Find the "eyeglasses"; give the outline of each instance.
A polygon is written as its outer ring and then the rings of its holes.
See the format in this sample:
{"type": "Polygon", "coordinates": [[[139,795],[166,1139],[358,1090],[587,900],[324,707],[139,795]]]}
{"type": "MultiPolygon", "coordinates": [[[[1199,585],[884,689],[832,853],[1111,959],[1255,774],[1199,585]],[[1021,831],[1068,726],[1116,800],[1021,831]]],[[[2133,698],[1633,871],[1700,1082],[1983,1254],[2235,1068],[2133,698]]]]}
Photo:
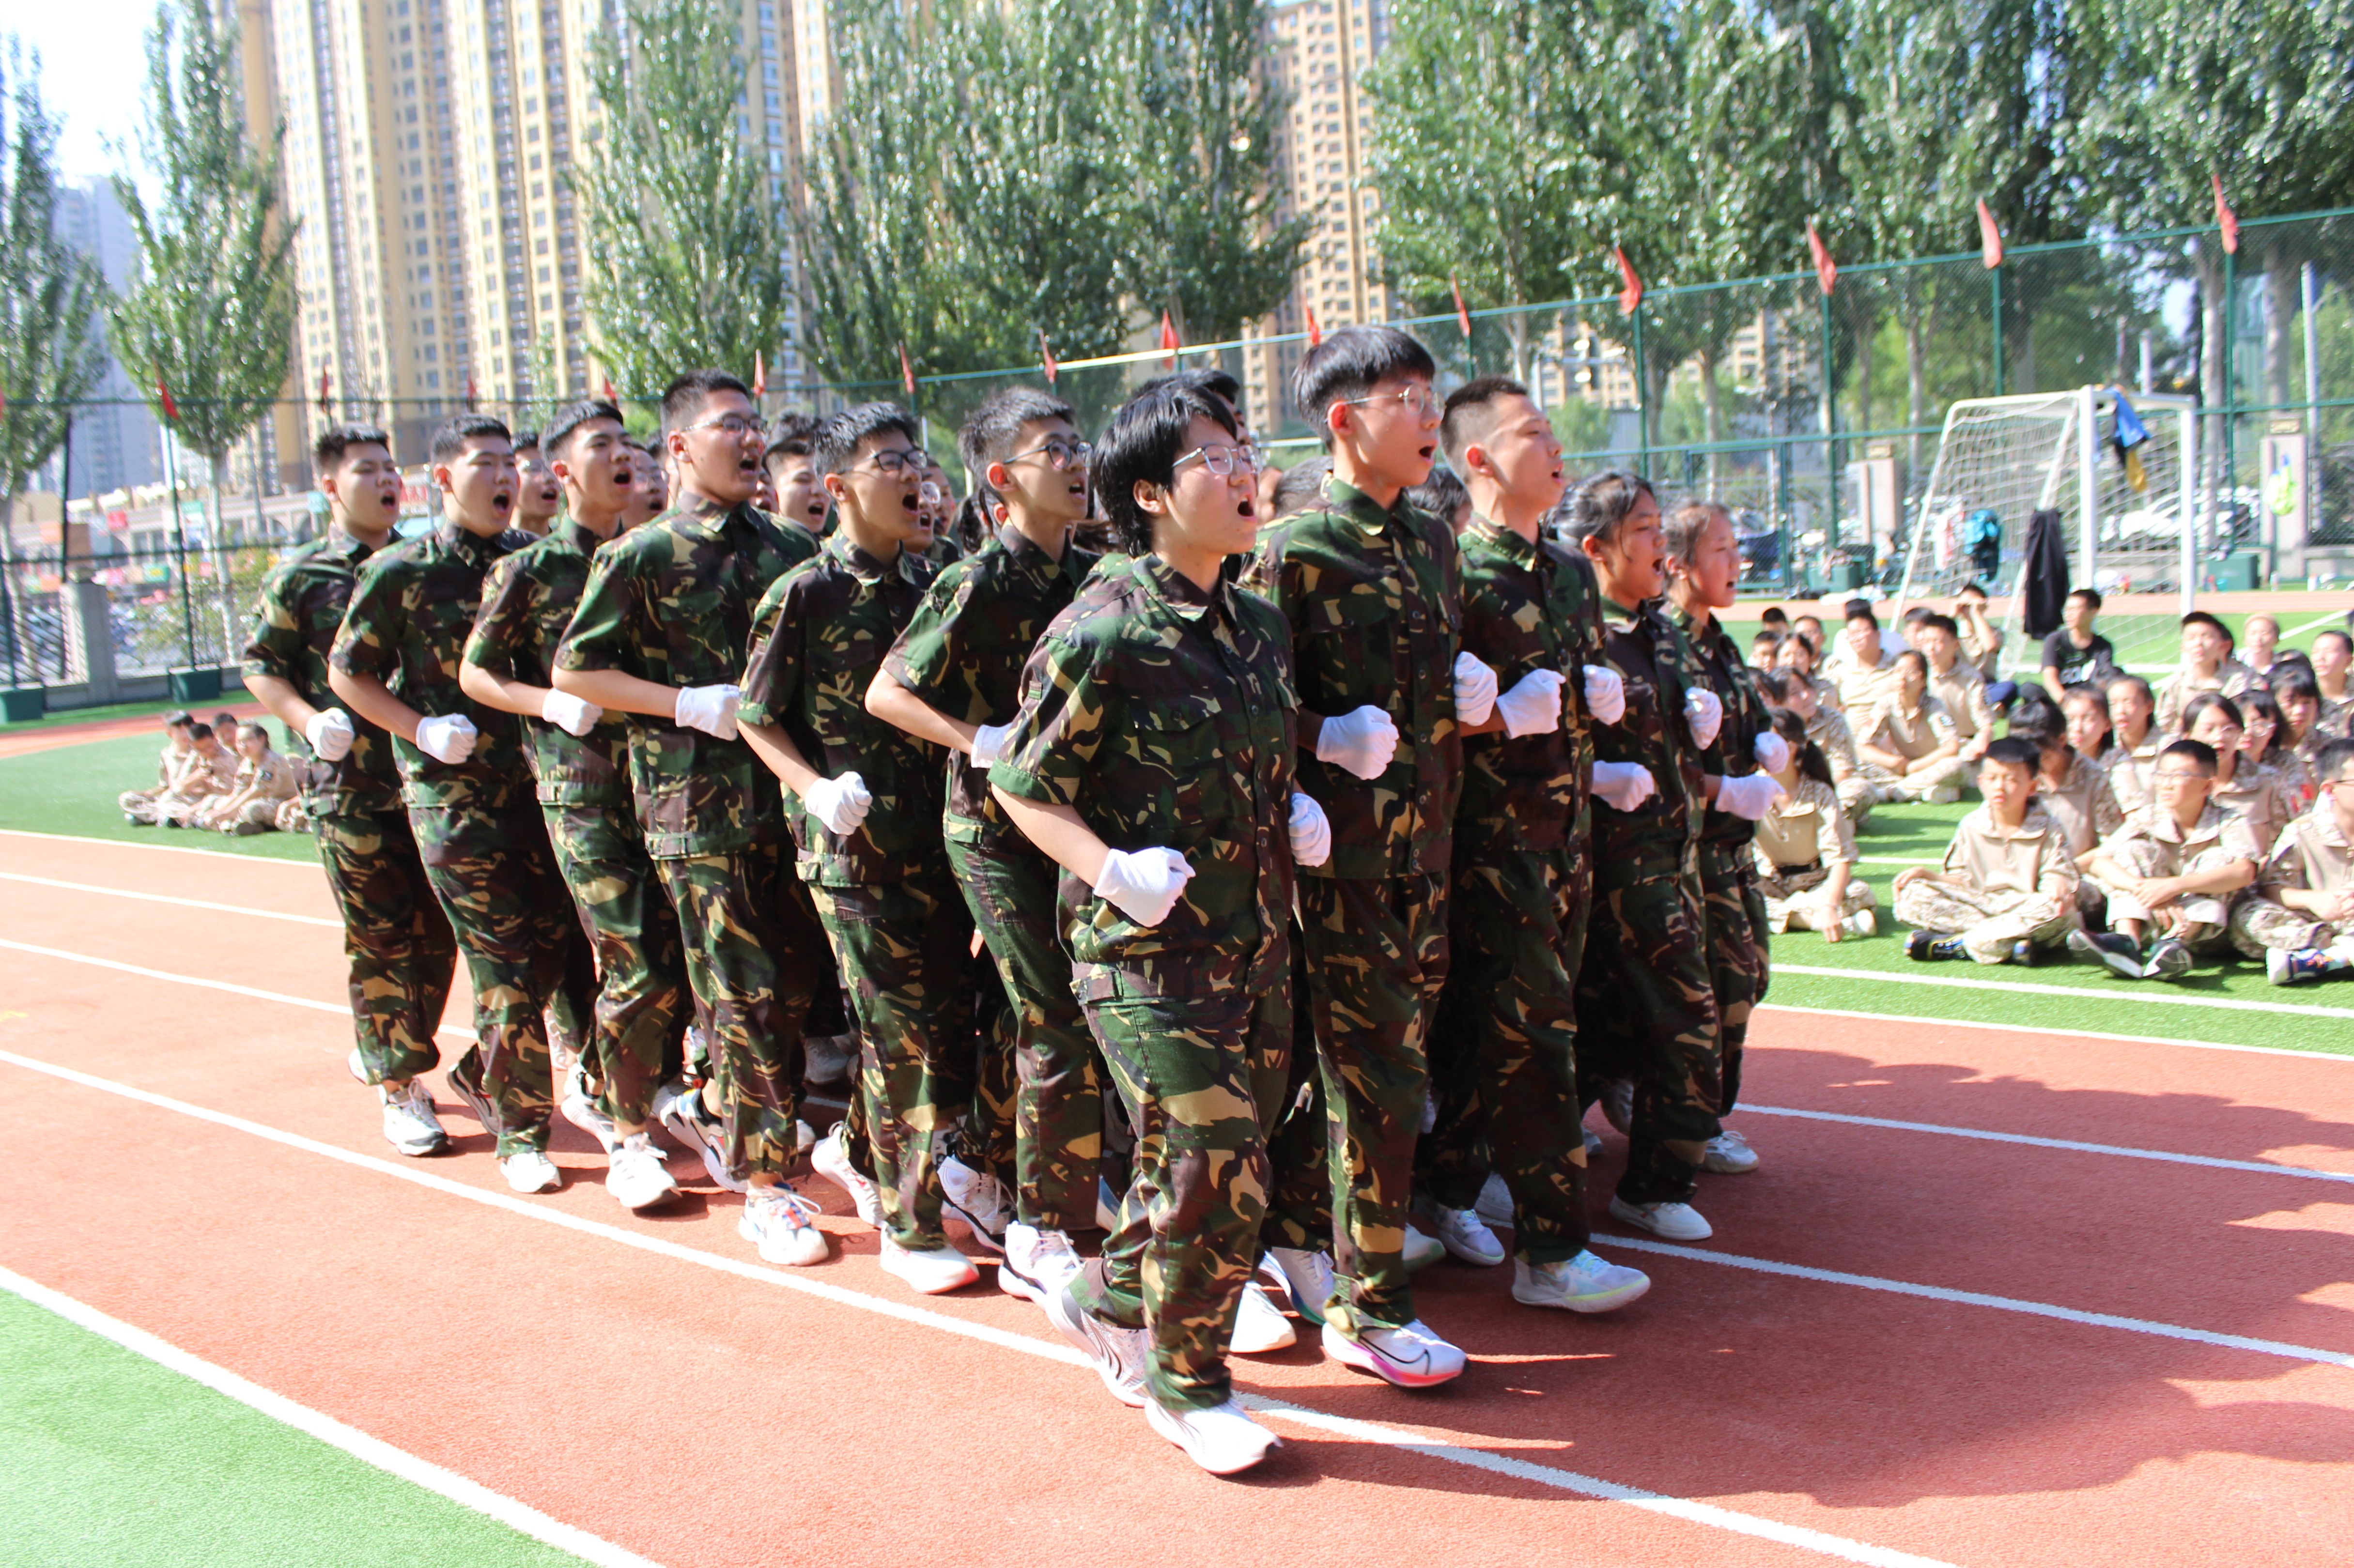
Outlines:
{"type": "Polygon", "coordinates": [[[931,461],[927,453],[919,450],[887,449],[874,452],[871,457],[874,471],[887,477],[903,477],[909,473],[923,473],[930,468],[931,461]]]}
{"type": "Polygon", "coordinates": [[[1053,468],[1062,470],[1087,466],[1094,450],[1091,444],[1084,440],[1067,440],[1057,438],[1049,440],[1036,447],[1016,454],[1008,461],[1019,461],[1032,457],[1044,456],[1053,468]]]}
{"type": "Polygon", "coordinates": [[[1265,459],[1257,447],[1247,445],[1204,444],[1178,457],[1172,465],[1173,470],[1196,458],[1200,459],[1207,471],[1216,477],[1229,477],[1239,471],[1254,473],[1261,471],[1265,459]]]}
{"type": "Polygon", "coordinates": [[[1442,404],[1435,393],[1426,387],[1411,387],[1397,392],[1376,394],[1359,398],[1342,400],[1350,406],[1360,406],[1395,401],[1410,411],[1422,416],[1434,416],[1441,411],[1442,404]]]}
{"type": "Polygon", "coordinates": [[[731,440],[740,440],[748,436],[763,434],[765,427],[758,419],[731,413],[714,419],[702,421],[689,427],[689,430],[716,430],[731,440]]]}

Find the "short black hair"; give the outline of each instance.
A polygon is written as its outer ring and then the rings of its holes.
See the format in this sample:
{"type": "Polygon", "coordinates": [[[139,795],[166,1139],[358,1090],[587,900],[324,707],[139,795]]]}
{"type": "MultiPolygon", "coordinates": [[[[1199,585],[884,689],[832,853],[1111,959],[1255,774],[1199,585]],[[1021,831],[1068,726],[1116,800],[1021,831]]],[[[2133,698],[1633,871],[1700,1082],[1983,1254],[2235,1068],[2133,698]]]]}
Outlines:
{"type": "Polygon", "coordinates": [[[2354,654],[2354,632],[2334,629],[2328,629],[2318,633],[2315,640],[2317,646],[2323,639],[2334,639],[2345,645],[2350,654],[2354,654]]]}
{"type": "Polygon", "coordinates": [[[686,371],[674,377],[664,389],[661,401],[663,431],[670,433],[685,429],[716,394],[732,392],[751,399],[751,390],[739,377],[718,368],[703,368],[686,371]]]}
{"type": "Polygon", "coordinates": [[[1330,442],[1329,411],[1336,404],[1365,397],[1384,378],[1418,376],[1426,381],[1436,376],[1436,363],[1427,348],[1409,334],[1391,325],[1346,325],[1330,334],[1304,355],[1293,376],[1293,398],[1299,415],[1330,442]]]}
{"type": "Polygon", "coordinates": [[[2267,678],[2276,700],[2295,697],[2319,702],[2320,695],[2317,678],[2309,666],[2284,662],[2277,662],[2274,668],[2267,673],[2267,678]]]}
{"type": "Polygon", "coordinates": [[[214,732],[212,725],[200,721],[192,721],[189,726],[191,738],[198,741],[213,737],[214,732]]]}
{"type": "Polygon", "coordinates": [[[2105,693],[2096,684],[2086,681],[2067,685],[2062,694],[2062,706],[2069,700],[2077,700],[2095,705],[2105,721],[2110,717],[2110,708],[2105,693]]]}
{"type": "Polygon", "coordinates": [[[891,430],[903,434],[912,445],[921,446],[921,427],[916,416],[896,404],[882,400],[851,406],[823,421],[814,434],[812,452],[813,466],[822,477],[847,471],[864,443],[891,430]]]}
{"type": "Polygon", "coordinates": [[[624,423],[623,415],[614,404],[601,399],[585,399],[567,405],[556,411],[542,438],[544,454],[552,459],[563,454],[580,428],[598,419],[610,419],[618,424],[624,423]]]}
{"type": "Polygon", "coordinates": [[[1577,547],[1590,537],[1610,542],[1642,496],[1651,496],[1656,503],[1656,493],[1649,480],[1630,471],[1612,469],[1589,476],[1570,491],[1568,514],[1561,530],[1564,540],[1577,547]]]}
{"type": "Polygon", "coordinates": [[[2097,589],[2087,587],[2073,588],[2066,597],[2070,599],[2080,599],[2084,601],[2096,612],[2100,610],[2103,605],[2103,597],[2097,589]]]}
{"type": "Polygon", "coordinates": [[[1979,599],[1984,600],[1989,599],[1988,590],[1980,583],[1974,578],[1966,582],[1956,592],[1956,598],[1974,596],[1979,599]]]}
{"type": "Polygon", "coordinates": [[[763,454],[763,469],[773,470],[780,459],[798,456],[813,456],[819,421],[811,416],[797,412],[787,412],[779,416],[769,428],[769,440],[763,454]]]}
{"type": "Polygon", "coordinates": [[[2132,673],[2119,673],[2110,676],[2103,684],[2105,693],[2113,692],[2116,686],[2123,684],[2134,688],[2144,703],[2155,703],[2154,691],[2146,678],[2132,673]]]}
{"type": "Polygon", "coordinates": [[[1423,483],[1406,490],[1405,496],[1410,503],[1443,523],[1451,524],[1456,511],[1470,503],[1469,493],[1460,478],[1449,468],[1434,466],[1423,483]]]}
{"type": "Polygon", "coordinates": [[[958,450],[975,484],[986,484],[986,471],[993,463],[1008,461],[1016,453],[1024,426],[1055,419],[1074,421],[1072,406],[1057,397],[1033,387],[1016,386],[999,389],[982,401],[961,426],[957,436],[958,450]]]}
{"type": "Polygon", "coordinates": [[[269,737],[269,732],[266,724],[258,718],[242,722],[239,727],[241,732],[249,732],[258,733],[267,741],[269,737]]]}
{"type": "Polygon", "coordinates": [[[2320,747],[2315,758],[2314,771],[2320,780],[2326,782],[2340,779],[2354,772],[2354,738],[2341,737],[2331,741],[2320,747]]]}
{"type": "Polygon", "coordinates": [[[2186,736],[2207,712],[2220,708],[2230,724],[2236,728],[2245,729],[2245,715],[2239,705],[2219,692],[2200,692],[2185,704],[2178,721],[2180,733],[2186,736]]]}
{"type": "Polygon", "coordinates": [[[1867,621],[1877,630],[1881,625],[1869,601],[1851,599],[1846,602],[1842,619],[1844,622],[1861,620],[1867,621]]]}
{"type": "MultiPolygon", "coordinates": [[[[1959,630],[1957,622],[1951,617],[1941,613],[1931,611],[1922,615],[1917,623],[1921,628],[1941,630],[1958,640],[1959,630]]],[[[1912,614],[1908,610],[1908,620],[1912,614]]]]}
{"type": "Polygon", "coordinates": [[[2220,761],[2218,754],[2212,747],[2187,736],[2173,741],[2161,748],[2158,754],[2159,760],[2170,756],[2179,756],[2190,759],[2206,778],[2213,778],[2219,768],[2220,761]]]}
{"type": "Polygon", "coordinates": [[[216,712],[212,718],[213,726],[217,731],[224,726],[224,722],[232,726],[239,722],[237,715],[226,708],[216,712]]]}
{"type": "Polygon", "coordinates": [[[1990,741],[1983,754],[1981,765],[1991,763],[2012,765],[2025,768],[2031,780],[2041,767],[2041,743],[2015,733],[1990,741]]]}
{"type": "Polygon", "coordinates": [[[1918,662],[1925,681],[1930,673],[1926,656],[1915,649],[1906,648],[1896,654],[1892,664],[1903,664],[1907,660],[1918,662]]]}
{"type": "Polygon", "coordinates": [[[1276,485],[1273,499],[1273,512],[1279,518],[1305,510],[1320,499],[1324,480],[1331,473],[1332,462],[1329,454],[1319,454],[1282,472],[1276,485]]]}
{"type": "Polygon", "coordinates": [[[2194,609],[2179,617],[2179,626],[2185,630],[2195,625],[2210,628],[2229,641],[2232,640],[2229,631],[2218,618],[2207,611],[2194,609]]]}
{"type": "Polygon", "coordinates": [[[511,443],[514,450],[519,452],[526,449],[539,449],[541,445],[540,432],[536,429],[520,428],[513,432],[511,443]]]}
{"type": "Polygon", "coordinates": [[[1917,604],[1906,609],[1901,619],[1903,624],[1910,626],[1916,626],[1927,621],[1935,612],[1925,606],[1917,604]]]}
{"type": "Polygon", "coordinates": [[[1460,463],[1462,451],[1492,429],[1480,417],[1497,402],[1509,397],[1529,397],[1528,387],[1512,378],[1500,375],[1478,377],[1458,387],[1446,398],[1439,438],[1450,463],[1460,463]]]}
{"type": "Polygon", "coordinates": [[[1778,605],[1766,607],[1760,613],[1760,620],[1762,624],[1771,625],[1777,622],[1786,625],[1789,624],[1790,619],[1786,610],[1778,605]]]}
{"type": "Polygon", "coordinates": [[[163,725],[167,730],[188,726],[196,722],[192,713],[186,709],[173,711],[164,715],[163,725]]]}
{"type": "Polygon", "coordinates": [[[1762,625],[1753,633],[1750,641],[1753,649],[1761,644],[1777,648],[1787,634],[1775,630],[1771,626],[1762,625]]]}
{"type": "Polygon", "coordinates": [[[334,426],[321,432],[314,440],[313,451],[315,468],[322,471],[331,470],[340,463],[350,447],[373,444],[384,447],[389,455],[391,449],[391,439],[381,427],[355,423],[345,423],[334,426]]]}
{"type": "Polygon", "coordinates": [[[1175,461],[1185,452],[1193,418],[1205,418],[1239,440],[1239,429],[1229,405],[1204,389],[1170,381],[1134,397],[1115,412],[1097,449],[1092,474],[1097,494],[1117,547],[1139,556],[1150,551],[1152,518],[1137,504],[1134,487],[1140,482],[1165,488],[1173,482],[1175,461]]]}
{"type": "Polygon", "coordinates": [[[504,422],[492,416],[472,412],[452,416],[434,431],[429,446],[429,457],[431,464],[440,464],[460,454],[470,440],[497,438],[512,441],[511,431],[504,422]]]}
{"type": "Polygon", "coordinates": [[[1235,410],[1239,419],[1243,412],[1243,387],[1235,376],[1216,366],[1199,366],[1178,370],[1148,381],[1138,388],[1139,393],[1175,386],[1183,386],[1207,391],[1224,400],[1235,410]]]}
{"type": "Polygon", "coordinates": [[[2040,750],[2067,745],[2064,717],[2058,708],[2048,703],[2027,706],[2009,723],[2005,738],[2016,739],[2040,750]]]}
{"type": "MultiPolygon", "coordinates": [[[[1752,681],[1771,705],[1778,707],[1787,705],[1795,678],[1795,673],[1768,668],[1752,671],[1752,681]]],[[[1772,635],[1761,631],[1760,636],[1772,635]]]]}

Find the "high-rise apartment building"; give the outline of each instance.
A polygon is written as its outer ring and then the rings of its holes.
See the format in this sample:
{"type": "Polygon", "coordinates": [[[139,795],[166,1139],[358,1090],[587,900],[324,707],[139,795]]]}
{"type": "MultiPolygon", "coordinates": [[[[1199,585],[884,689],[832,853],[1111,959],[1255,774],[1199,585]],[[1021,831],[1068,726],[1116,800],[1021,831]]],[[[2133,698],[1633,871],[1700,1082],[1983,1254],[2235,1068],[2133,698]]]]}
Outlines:
{"type": "MultiPolygon", "coordinates": [[[[161,479],[156,420],[111,352],[90,403],[75,413],[66,462],[52,464],[53,471],[37,488],[58,490],[69,482],[74,497],[99,494],[161,479]]],[[[94,179],[59,188],[54,226],[64,243],[94,261],[110,288],[120,293],[129,285],[134,246],[126,218],[109,182],[94,179]]]]}

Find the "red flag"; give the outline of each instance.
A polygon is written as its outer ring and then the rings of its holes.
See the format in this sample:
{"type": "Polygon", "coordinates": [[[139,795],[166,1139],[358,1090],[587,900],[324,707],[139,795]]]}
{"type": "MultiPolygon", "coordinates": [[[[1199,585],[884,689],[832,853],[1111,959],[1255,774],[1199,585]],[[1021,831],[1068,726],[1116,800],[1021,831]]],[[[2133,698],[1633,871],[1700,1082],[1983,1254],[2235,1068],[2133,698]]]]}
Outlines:
{"type": "Polygon", "coordinates": [[[753,393],[756,399],[765,397],[767,389],[764,354],[756,350],[756,363],[753,385],[753,393]]]}
{"type": "Polygon", "coordinates": [[[179,413],[175,400],[162,375],[158,372],[155,384],[159,396],[163,417],[167,422],[177,423],[179,413]]]}
{"type": "Polygon", "coordinates": [[[902,343],[897,349],[903,378],[903,384],[907,397],[912,399],[917,396],[917,381],[905,346],[902,343]]]}
{"type": "Polygon", "coordinates": [[[1161,322],[1160,346],[1166,355],[1168,364],[1174,366],[1182,344],[1169,313],[1165,308],[1161,322]]]}
{"type": "Polygon", "coordinates": [[[1642,281],[1621,247],[1614,246],[1614,255],[1621,273],[1624,285],[1618,298],[1623,314],[1631,315],[1639,307],[1644,292],[1642,281]]]}
{"type": "MultiPolygon", "coordinates": [[[[470,408],[479,401],[478,388],[474,376],[470,370],[467,377],[465,390],[465,401],[470,408]]],[[[610,382],[608,386],[610,391],[610,382]]]]}
{"type": "MultiPolygon", "coordinates": [[[[606,403],[618,405],[619,399],[614,385],[611,381],[609,373],[600,372],[600,377],[602,398],[606,403]]],[[[470,401],[472,397],[472,384],[470,377],[469,387],[470,401]]]]}
{"type": "Polygon", "coordinates": [[[1322,333],[1311,304],[1306,306],[1307,331],[1310,346],[1313,347],[1320,344],[1322,333]]]}
{"type": "Polygon", "coordinates": [[[318,408],[323,417],[330,413],[332,380],[330,369],[323,366],[320,373],[318,398],[318,408]]]}
{"type": "Polygon", "coordinates": [[[1055,385],[1058,375],[1059,365],[1052,353],[1047,338],[1042,329],[1039,334],[1042,368],[1044,377],[1050,386],[1055,385]]]}
{"type": "Polygon", "coordinates": [[[1466,340],[1471,336],[1471,322],[1458,281],[1450,276],[1450,286],[1460,329],[1466,340]]]}
{"type": "Polygon", "coordinates": [[[1997,220],[1982,197],[1977,203],[1977,214],[1980,233],[1983,266],[1990,270],[2002,265],[2004,255],[2003,240],[1997,220]]]}
{"type": "Polygon", "coordinates": [[[2217,222],[2221,231],[2222,249],[2229,254],[2236,254],[2239,242],[2239,225],[2235,214],[2227,203],[2219,173],[2211,175],[2213,191],[2217,222]]]}
{"type": "Polygon", "coordinates": [[[1828,297],[1833,293],[1838,275],[1838,268],[1827,244],[1820,236],[1815,225],[1810,220],[1807,227],[1807,238],[1821,292],[1828,297]]]}

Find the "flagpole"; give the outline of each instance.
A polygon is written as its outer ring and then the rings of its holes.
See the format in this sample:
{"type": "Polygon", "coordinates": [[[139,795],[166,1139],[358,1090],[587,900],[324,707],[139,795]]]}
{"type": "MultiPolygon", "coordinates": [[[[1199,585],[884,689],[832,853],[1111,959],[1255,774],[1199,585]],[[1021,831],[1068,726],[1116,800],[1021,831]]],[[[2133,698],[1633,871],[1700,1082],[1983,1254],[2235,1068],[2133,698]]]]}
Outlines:
{"type": "Polygon", "coordinates": [[[189,588],[186,537],[174,452],[175,441],[168,425],[163,432],[162,445],[166,482],[172,503],[176,568],[182,599],[187,668],[193,671],[196,662],[193,627],[193,604],[189,588]]]}
{"type": "Polygon", "coordinates": [[[1994,396],[2006,396],[2005,341],[2001,279],[2001,268],[1989,268],[1993,341],[1994,396]]]}

